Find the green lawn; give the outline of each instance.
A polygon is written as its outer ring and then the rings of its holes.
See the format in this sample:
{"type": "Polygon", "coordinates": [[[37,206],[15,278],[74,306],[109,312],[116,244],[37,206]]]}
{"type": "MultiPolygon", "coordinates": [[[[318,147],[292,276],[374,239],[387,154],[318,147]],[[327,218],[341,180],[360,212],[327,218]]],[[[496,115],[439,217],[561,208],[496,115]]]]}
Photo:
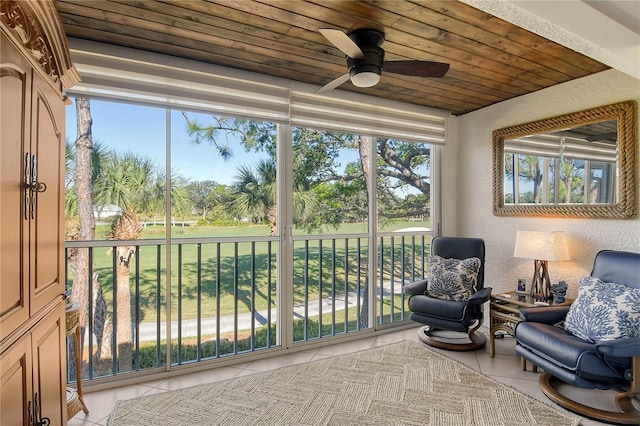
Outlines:
{"type": "MultiPolygon", "coordinates": [[[[183,319],[197,318],[199,309],[201,318],[215,316],[219,306],[220,315],[248,312],[267,308],[269,294],[274,305],[276,299],[277,247],[275,243],[271,243],[271,255],[268,242],[217,243],[172,245],[171,259],[172,307],[175,318],[179,308],[183,319]]],[[[309,241],[307,246],[303,241],[296,242],[294,249],[294,303],[317,300],[322,285],[323,298],[331,298],[333,288],[339,294],[349,291],[354,291],[366,281],[367,239],[361,239],[359,250],[355,238],[346,239],[336,240],[335,255],[330,240],[322,241],[322,253],[317,239],[309,241]]],[[[165,248],[154,246],[140,246],[139,262],[131,261],[131,282],[132,296],[140,295],[138,300],[132,299],[133,304],[139,303],[141,322],[156,322],[156,304],[160,303],[160,321],[165,320],[165,248]],[[139,283],[134,279],[139,270],[139,283]]],[[[404,255],[400,237],[395,237],[393,254],[390,245],[390,238],[385,238],[383,257],[384,280],[389,280],[392,253],[394,257],[393,268],[396,280],[400,278],[403,257],[406,277],[411,277],[411,272],[421,268],[421,251],[411,252],[411,238],[405,238],[404,255]]],[[[187,226],[171,228],[172,236],[177,238],[218,237],[263,237],[269,234],[269,226],[241,226],[235,227],[187,226]]],[[[94,268],[110,311],[113,298],[113,261],[110,249],[99,247],[94,249],[94,268]]],[[[346,224],[339,229],[326,231],[323,235],[365,233],[367,224],[346,224]]],[[[143,230],[143,239],[164,237],[165,227],[149,226],[143,230]]],[[[394,223],[385,230],[394,230],[416,226],[429,227],[426,223],[402,221],[394,223]]],[[[96,234],[104,235],[106,227],[100,227],[96,234]]],[[[415,242],[418,247],[422,241],[416,236],[415,242]]],[[[428,247],[430,237],[425,237],[428,247]]]]}

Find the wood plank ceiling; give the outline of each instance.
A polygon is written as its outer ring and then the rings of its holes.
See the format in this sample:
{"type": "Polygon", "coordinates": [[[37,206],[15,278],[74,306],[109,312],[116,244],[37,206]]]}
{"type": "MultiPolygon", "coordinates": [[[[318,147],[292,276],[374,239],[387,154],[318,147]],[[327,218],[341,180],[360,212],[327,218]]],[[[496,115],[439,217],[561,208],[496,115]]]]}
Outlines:
{"type": "Polygon", "coordinates": [[[383,46],[386,60],[424,60],[450,63],[450,69],[445,77],[437,79],[405,76],[383,72],[380,84],[370,88],[357,88],[347,81],[340,89],[446,110],[456,114],[463,114],[501,101],[605,70],[607,66],[553,42],[457,1],[289,0],[201,0],[55,0],[67,36],[152,51],[285,78],[321,86],[346,72],[345,56],[317,31],[322,28],[333,28],[347,32],[363,28],[373,28],[385,31],[386,41],[383,46]]]}

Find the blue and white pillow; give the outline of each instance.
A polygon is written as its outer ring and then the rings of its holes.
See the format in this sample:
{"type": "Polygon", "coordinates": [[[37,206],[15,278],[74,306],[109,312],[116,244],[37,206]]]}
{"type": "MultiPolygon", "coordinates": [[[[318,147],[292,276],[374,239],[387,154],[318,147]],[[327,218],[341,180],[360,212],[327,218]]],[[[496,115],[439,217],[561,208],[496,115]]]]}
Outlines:
{"type": "Polygon", "coordinates": [[[429,257],[428,276],[427,294],[431,297],[447,300],[458,301],[467,301],[477,290],[477,278],[481,263],[479,258],[475,257],[464,259],[449,259],[434,255],[429,257]]]}
{"type": "Polygon", "coordinates": [[[580,285],[577,298],[570,308],[565,320],[564,328],[574,335],[582,339],[593,343],[610,340],[633,337],[640,337],[640,290],[616,283],[606,283],[595,277],[585,277],[580,279],[580,285]]]}

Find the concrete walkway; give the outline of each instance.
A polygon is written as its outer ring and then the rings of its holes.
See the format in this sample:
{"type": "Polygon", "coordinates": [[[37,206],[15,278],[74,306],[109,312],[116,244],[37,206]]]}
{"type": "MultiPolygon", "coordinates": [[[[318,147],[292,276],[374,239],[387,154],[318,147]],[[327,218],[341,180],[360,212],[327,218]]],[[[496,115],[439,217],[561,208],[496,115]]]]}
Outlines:
{"type": "MultiPolygon", "coordinates": [[[[155,342],[157,337],[157,327],[155,322],[150,323],[146,322],[140,324],[140,342],[155,342]]],[[[182,338],[197,336],[198,321],[194,319],[182,320],[182,338]]],[[[216,317],[201,318],[201,335],[215,335],[217,324],[216,317]]],[[[234,315],[221,316],[220,333],[231,333],[236,329],[234,315]]],[[[252,313],[240,313],[237,318],[237,330],[251,330],[252,313]]],[[[254,325],[257,329],[267,324],[268,312],[264,310],[256,312],[254,325]]],[[[309,301],[307,315],[309,317],[317,317],[320,311],[319,300],[309,301]]],[[[346,297],[347,309],[357,305],[357,292],[349,292],[346,297]]],[[[335,296],[336,312],[345,310],[345,294],[335,296]]],[[[322,313],[326,314],[332,311],[333,300],[329,297],[322,300],[322,313]]],[[[305,309],[304,304],[294,306],[294,317],[301,319],[305,317],[305,309]]],[[[176,339],[178,335],[178,321],[171,321],[171,338],[176,339]]],[[[383,297],[391,297],[391,283],[387,282],[383,284],[383,297]]],[[[395,281],[393,288],[394,295],[401,295],[403,284],[399,281],[395,281]]],[[[160,334],[162,340],[166,334],[166,320],[160,323],[160,334]]],[[[272,323],[276,323],[276,307],[273,307],[271,319],[272,323]]],[[[380,291],[377,286],[378,300],[380,291]]]]}

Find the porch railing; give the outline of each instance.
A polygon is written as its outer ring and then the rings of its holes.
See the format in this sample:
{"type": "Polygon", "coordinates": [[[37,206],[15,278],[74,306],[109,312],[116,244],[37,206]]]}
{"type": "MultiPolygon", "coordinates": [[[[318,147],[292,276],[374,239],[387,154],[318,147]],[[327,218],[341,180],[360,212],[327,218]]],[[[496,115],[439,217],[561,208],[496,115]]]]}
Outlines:
{"type": "MultiPolygon", "coordinates": [[[[277,286],[278,237],[247,237],[225,238],[172,238],[170,260],[167,265],[167,242],[163,239],[115,241],[66,242],[66,278],[68,286],[73,284],[75,259],[83,251],[87,262],[84,269],[88,298],[84,302],[88,313],[82,345],[83,381],[166,367],[169,352],[171,366],[225,357],[279,346],[277,323],[280,291],[277,286]],[[131,255],[126,264],[121,258],[124,246],[131,255]],[[122,291],[123,286],[130,289],[130,297],[122,291]],[[171,289],[168,294],[167,279],[170,275],[171,289]],[[170,293],[170,312],[166,301],[170,293]]],[[[294,343],[344,334],[368,328],[402,323],[407,317],[403,284],[425,277],[430,233],[394,233],[379,234],[374,277],[369,277],[369,240],[368,235],[294,236],[294,249],[293,316],[294,343]],[[376,306],[369,306],[374,299],[376,306]]],[[[70,361],[68,368],[68,382],[75,381],[74,367],[70,361]]]]}

